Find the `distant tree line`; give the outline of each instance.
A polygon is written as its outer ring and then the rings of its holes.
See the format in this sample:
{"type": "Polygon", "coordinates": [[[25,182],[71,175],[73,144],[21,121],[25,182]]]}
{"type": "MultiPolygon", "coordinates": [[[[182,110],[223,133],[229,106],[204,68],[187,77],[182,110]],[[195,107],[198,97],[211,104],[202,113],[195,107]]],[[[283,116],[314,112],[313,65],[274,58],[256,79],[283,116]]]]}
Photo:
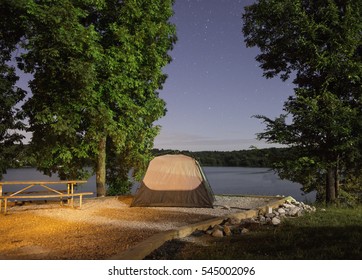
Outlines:
{"type": "Polygon", "coordinates": [[[194,152],[186,151],[164,150],[154,149],[153,152],[155,156],[165,154],[172,154],[179,153],[183,154],[188,155],[198,160],[202,166],[216,166],[239,167],[268,167],[272,168],[276,161],[280,160],[281,158],[285,158],[288,154],[289,149],[285,148],[269,148],[265,149],[254,149],[234,151],[208,151],[194,152]]]}

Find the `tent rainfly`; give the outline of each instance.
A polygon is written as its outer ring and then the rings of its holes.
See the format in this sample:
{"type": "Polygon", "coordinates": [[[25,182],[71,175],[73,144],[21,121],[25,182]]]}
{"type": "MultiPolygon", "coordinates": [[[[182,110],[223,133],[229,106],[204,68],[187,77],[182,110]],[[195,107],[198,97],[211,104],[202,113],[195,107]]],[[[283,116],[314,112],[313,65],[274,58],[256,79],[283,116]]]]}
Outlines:
{"type": "Polygon", "coordinates": [[[188,156],[182,155],[164,155],[153,158],[150,163],[143,179],[139,187],[131,204],[131,207],[187,207],[212,208],[215,199],[210,186],[198,162],[194,159],[188,156]]]}

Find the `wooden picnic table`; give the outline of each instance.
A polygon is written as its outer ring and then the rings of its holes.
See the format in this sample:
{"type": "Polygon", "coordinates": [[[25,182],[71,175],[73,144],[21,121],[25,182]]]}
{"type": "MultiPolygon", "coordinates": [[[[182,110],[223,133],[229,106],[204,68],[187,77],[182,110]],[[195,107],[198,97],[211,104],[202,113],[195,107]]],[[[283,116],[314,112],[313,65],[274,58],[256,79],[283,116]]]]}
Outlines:
{"type": "Polygon", "coordinates": [[[77,196],[80,198],[80,204],[79,209],[82,205],[82,199],[83,195],[92,195],[92,192],[88,192],[74,193],[74,187],[78,184],[88,183],[87,181],[81,180],[61,180],[59,181],[0,181],[0,214],[2,210],[2,201],[4,201],[4,212],[6,215],[7,209],[7,204],[8,200],[13,199],[26,199],[49,198],[60,198],[62,203],[62,198],[67,198],[70,205],[74,208],[74,197],[77,196]],[[14,192],[10,192],[4,193],[2,187],[6,185],[19,186],[26,186],[14,192]],[[64,191],[56,189],[56,187],[51,187],[48,185],[63,185],[65,184],[68,188],[64,191]],[[42,191],[36,190],[31,191],[33,192],[25,192],[33,187],[38,186],[42,187],[42,191]],[[43,192],[45,188],[46,192],[43,192]]]}

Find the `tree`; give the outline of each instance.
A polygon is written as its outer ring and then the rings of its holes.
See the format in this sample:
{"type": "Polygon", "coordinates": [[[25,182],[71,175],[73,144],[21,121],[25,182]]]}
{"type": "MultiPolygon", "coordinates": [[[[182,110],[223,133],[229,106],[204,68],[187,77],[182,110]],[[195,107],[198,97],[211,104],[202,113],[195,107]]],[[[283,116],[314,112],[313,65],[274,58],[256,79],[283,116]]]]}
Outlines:
{"type": "MultiPolygon", "coordinates": [[[[20,21],[14,20],[18,17],[17,9],[13,9],[8,3],[10,1],[2,1],[0,4],[0,65],[0,116],[0,180],[4,172],[6,172],[6,168],[12,165],[14,155],[17,151],[17,148],[21,143],[23,136],[18,132],[24,128],[22,121],[22,115],[20,111],[16,106],[25,96],[25,91],[17,87],[16,83],[19,78],[16,74],[15,67],[10,64],[12,58],[12,54],[16,49],[17,44],[24,32],[24,27],[20,21]]],[[[21,3],[17,3],[19,8],[21,3]]]]}
{"type": "Polygon", "coordinates": [[[99,86],[97,90],[102,96],[100,102],[113,116],[107,120],[107,125],[102,124],[98,131],[103,137],[99,144],[99,149],[97,169],[97,174],[103,174],[97,183],[99,191],[105,190],[101,183],[105,176],[107,142],[110,149],[109,153],[116,157],[122,157],[116,161],[124,166],[110,165],[107,169],[109,173],[108,180],[114,187],[117,183],[121,188],[124,183],[118,183],[116,178],[127,178],[128,169],[133,166],[137,170],[143,170],[151,156],[150,151],[153,145],[153,141],[158,131],[158,127],[153,127],[153,122],[165,114],[165,102],[158,97],[157,89],[161,89],[166,79],[166,75],[162,73],[162,68],[168,64],[171,60],[168,52],[176,41],[174,25],[168,22],[173,13],[171,0],[165,1],[141,1],[129,0],[124,2],[112,1],[107,1],[100,13],[91,13],[88,18],[94,25],[101,38],[100,42],[104,55],[102,62],[97,66],[99,86]]]}
{"type": "Polygon", "coordinates": [[[295,93],[284,105],[285,114],[273,120],[264,116],[256,116],[265,122],[267,126],[266,131],[257,136],[270,142],[286,144],[293,147],[299,157],[292,166],[279,165],[279,169],[293,169],[301,163],[313,171],[315,179],[321,172],[325,174],[325,190],[327,202],[334,202],[338,194],[340,178],[339,172],[349,173],[346,167],[359,165],[361,161],[359,149],[361,142],[361,120],[362,33],[362,2],[345,0],[313,1],[302,0],[290,1],[260,0],[259,2],[246,8],[243,18],[244,22],[243,32],[248,47],[259,46],[261,53],[256,58],[260,63],[266,77],[271,78],[279,75],[284,82],[294,74],[295,93]]]}
{"type": "Polygon", "coordinates": [[[61,178],[80,178],[85,176],[85,164],[91,155],[96,154],[97,148],[93,141],[97,136],[95,129],[90,122],[98,113],[97,106],[98,94],[94,89],[97,82],[97,74],[93,65],[98,61],[101,54],[97,43],[98,35],[92,26],[85,27],[79,22],[88,15],[81,7],[74,5],[71,0],[49,1],[36,1],[28,0],[23,16],[29,28],[21,44],[25,52],[18,60],[18,66],[25,71],[33,74],[34,78],[29,83],[32,95],[23,107],[29,120],[29,127],[28,131],[32,132],[31,148],[37,159],[37,167],[49,175],[58,171],[61,178]]]}
{"type": "Polygon", "coordinates": [[[87,175],[85,167],[90,164],[96,172],[97,196],[106,195],[106,179],[110,184],[122,186],[126,182],[120,182],[119,178],[126,180],[129,168],[134,167],[136,171],[143,169],[150,156],[150,150],[158,130],[152,123],[165,114],[165,102],[158,97],[157,90],[161,88],[166,78],[161,69],[172,60],[168,54],[175,41],[175,26],[168,21],[172,14],[172,1],[139,1],[89,0],[85,1],[67,0],[27,0],[25,18],[29,28],[21,45],[26,51],[19,60],[19,67],[35,76],[30,85],[33,95],[23,107],[29,118],[29,131],[34,132],[31,144],[36,155],[38,168],[49,174],[57,172],[64,178],[81,178],[87,175]],[[107,153],[114,162],[107,161],[107,153]]]}

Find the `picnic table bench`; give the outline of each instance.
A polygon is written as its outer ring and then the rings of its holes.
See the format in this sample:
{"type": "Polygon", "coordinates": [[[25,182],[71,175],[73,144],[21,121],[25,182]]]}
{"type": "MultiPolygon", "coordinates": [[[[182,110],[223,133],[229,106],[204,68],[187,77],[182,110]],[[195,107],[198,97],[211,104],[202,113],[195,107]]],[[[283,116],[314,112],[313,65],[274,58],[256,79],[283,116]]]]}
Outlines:
{"type": "Polygon", "coordinates": [[[74,197],[79,197],[79,209],[82,205],[82,199],[84,195],[93,195],[93,192],[84,192],[74,193],[74,187],[78,184],[86,183],[88,181],[74,180],[63,180],[59,181],[0,181],[0,213],[2,212],[2,208],[4,208],[4,215],[7,213],[8,200],[25,199],[29,200],[44,198],[60,198],[60,204],[63,205],[63,199],[67,199],[68,205],[71,205],[74,209],[74,197]],[[19,186],[23,186],[21,189],[14,192],[3,192],[3,185],[19,186]],[[63,185],[65,184],[67,188],[66,190],[60,190],[56,189],[56,186],[49,187],[49,185],[63,185]],[[40,186],[43,190],[34,190],[35,186],[40,186]],[[31,192],[26,190],[33,189],[31,192]],[[4,207],[2,205],[4,201],[4,207]]]}

